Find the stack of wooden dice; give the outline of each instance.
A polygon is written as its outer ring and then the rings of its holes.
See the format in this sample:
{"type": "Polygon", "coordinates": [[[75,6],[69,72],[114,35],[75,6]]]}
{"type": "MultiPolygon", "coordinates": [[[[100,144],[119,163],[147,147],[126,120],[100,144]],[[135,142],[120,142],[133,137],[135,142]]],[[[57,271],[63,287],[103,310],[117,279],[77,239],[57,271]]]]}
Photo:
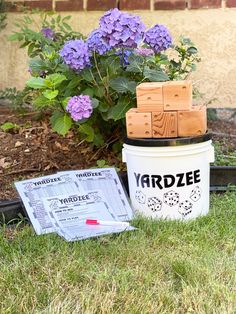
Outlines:
{"type": "Polygon", "coordinates": [[[185,81],[151,82],[142,83],[136,87],[137,100],[137,108],[130,109],[126,114],[126,118],[127,136],[131,138],[169,138],[195,136],[205,134],[207,130],[206,106],[202,105],[192,105],[192,82],[187,80],[185,81]]]}

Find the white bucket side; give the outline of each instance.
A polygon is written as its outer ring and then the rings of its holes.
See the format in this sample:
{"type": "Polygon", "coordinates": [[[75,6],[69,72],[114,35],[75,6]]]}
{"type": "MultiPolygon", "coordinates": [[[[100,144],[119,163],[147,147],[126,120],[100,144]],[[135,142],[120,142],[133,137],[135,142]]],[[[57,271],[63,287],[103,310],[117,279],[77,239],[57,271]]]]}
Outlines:
{"type": "Polygon", "coordinates": [[[126,154],[130,153],[134,155],[146,157],[168,157],[185,156],[195,154],[200,154],[206,152],[208,152],[207,156],[208,160],[209,163],[214,161],[214,147],[212,146],[212,142],[210,139],[209,141],[201,143],[186,145],[179,146],[163,147],[150,147],[134,146],[126,144],[123,145],[122,156],[122,161],[126,163],[126,154]]]}
{"type": "Polygon", "coordinates": [[[209,209],[209,163],[214,160],[214,150],[210,140],[206,142],[181,146],[165,147],[146,147],[134,146],[125,144],[122,153],[123,157],[123,161],[127,163],[128,180],[129,184],[131,202],[135,210],[143,215],[155,218],[186,219],[194,218],[207,213],[209,209]]]}

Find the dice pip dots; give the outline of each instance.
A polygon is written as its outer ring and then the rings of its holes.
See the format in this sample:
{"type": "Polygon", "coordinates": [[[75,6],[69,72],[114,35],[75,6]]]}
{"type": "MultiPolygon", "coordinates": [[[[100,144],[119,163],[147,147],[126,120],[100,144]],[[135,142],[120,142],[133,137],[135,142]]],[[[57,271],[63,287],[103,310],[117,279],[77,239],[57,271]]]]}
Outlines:
{"type": "Polygon", "coordinates": [[[152,198],[148,198],[148,206],[153,212],[160,211],[162,207],[162,201],[160,200],[156,197],[150,197],[152,198]]]}
{"type": "Polygon", "coordinates": [[[164,203],[169,206],[171,207],[174,206],[179,203],[179,194],[175,192],[172,189],[171,191],[164,193],[164,203]]]}
{"type": "Polygon", "coordinates": [[[190,201],[186,200],[182,202],[179,205],[179,213],[184,217],[190,214],[192,211],[193,204],[190,201]]]}
{"type": "Polygon", "coordinates": [[[190,199],[194,201],[194,202],[198,201],[201,197],[201,190],[199,186],[196,186],[191,192],[190,199]]]}
{"type": "Polygon", "coordinates": [[[141,192],[143,191],[136,191],[135,196],[135,198],[137,201],[138,202],[141,204],[145,204],[146,200],[146,197],[144,193],[141,192]]]}

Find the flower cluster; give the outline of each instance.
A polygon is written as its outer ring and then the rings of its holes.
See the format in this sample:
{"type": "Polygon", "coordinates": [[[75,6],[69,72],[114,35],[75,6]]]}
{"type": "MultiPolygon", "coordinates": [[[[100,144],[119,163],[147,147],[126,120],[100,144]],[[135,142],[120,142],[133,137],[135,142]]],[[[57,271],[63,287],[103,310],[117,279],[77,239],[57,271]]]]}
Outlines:
{"type": "Polygon", "coordinates": [[[54,40],[55,36],[55,35],[54,31],[50,28],[43,28],[42,27],[41,32],[44,36],[45,37],[49,39],[54,40]]]}
{"type": "Polygon", "coordinates": [[[88,48],[88,47],[87,43],[82,40],[71,40],[66,43],[60,52],[60,54],[66,64],[72,69],[78,72],[91,65],[90,64],[90,56],[91,54],[88,48]]]}
{"type": "Polygon", "coordinates": [[[104,55],[108,50],[109,52],[110,48],[104,41],[101,37],[101,34],[99,29],[95,29],[89,36],[87,40],[87,43],[89,50],[97,52],[100,55],[104,55]]]}
{"type": "Polygon", "coordinates": [[[141,21],[140,17],[126,13],[123,13],[116,8],[111,10],[104,14],[100,20],[100,31],[102,38],[110,47],[117,48],[136,48],[138,44],[142,41],[144,35],[145,29],[145,25],[141,21]]]}
{"type": "Polygon", "coordinates": [[[88,118],[91,116],[93,109],[91,100],[89,96],[85,95],[82,95],[78,96],[74,96],[69,99],[66,109],[70,114],[72,118],[74,121],[78,121],[84,119],[84,118],[88,118]]]}
{"type": "Polygon", "coordinates": [[[119,49],[116,54],[120,57],[120,61],[122,66],[124,65],[128,65],[129,63],[129,57],[133,52],[130,50],[123,49],[119,49]]]}
{"type": "Polygon", "coordinates": [[[150,46],[156,53],[160,53],[162,51],[167,49],[171,45],[172,41],[172,39],[168,30],[164,25],[158,25],[158,24],[148,30],[145,34],[144,42],[150,46]]]}
{"type": "Polygon", "coordinates": [[[145,56],[150,56],[154,55],[154,51],[152,49],[148,48],[144,48],[140,47],[141,48],[137,48],[135,51],[136,53],[142,56],[147,57],[145,56]]]}

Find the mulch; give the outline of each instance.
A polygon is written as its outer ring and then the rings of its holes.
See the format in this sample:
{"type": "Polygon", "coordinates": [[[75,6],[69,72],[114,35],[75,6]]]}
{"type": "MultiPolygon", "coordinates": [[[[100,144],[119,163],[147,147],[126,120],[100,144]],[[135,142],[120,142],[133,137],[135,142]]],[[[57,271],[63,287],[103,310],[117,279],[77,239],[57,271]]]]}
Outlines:
{"type": "MultiPolygon", "coordinates": [[[[24,179],[56,173],[58,171],[74,169],[85,169],[97,166],[97,160],[105,160],[109,166],[116,166],[124,169],[125,165],[121,162],[121,154],[114,153],[110,147],[103,147],[103,149],[95,148],[81,140],[76,134],[71,131],[64,137],[60,136],[52,131],[48,122],[48,117],[42,117],[38,120],[38,114],[30,113],[23,115],[0,107],[0,126],[6,122],[10,122],[15,123],[18,127],[8,132],[3,132],[0,128],[0,142],[1,146],[0,155],[0,200],[7,199],[13,199],[18,197],[16,190],[14,188],[14,181],[24,180],[24,179]]],[[[234,123],[225,121],[209,121],[208,126],[210,132],[213,132],[213,139],[221,142],[225,150],[235,150],[236,146],[236,126],[234,123]]]]}

